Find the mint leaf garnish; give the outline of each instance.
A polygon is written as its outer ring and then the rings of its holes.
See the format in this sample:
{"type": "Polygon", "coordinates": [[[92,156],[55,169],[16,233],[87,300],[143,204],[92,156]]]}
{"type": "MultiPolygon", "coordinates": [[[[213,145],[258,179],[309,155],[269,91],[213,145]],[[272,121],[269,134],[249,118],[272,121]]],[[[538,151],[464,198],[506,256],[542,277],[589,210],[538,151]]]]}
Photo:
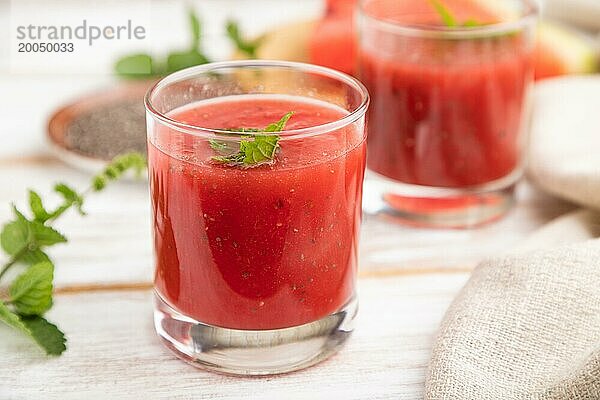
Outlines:
{"type": "Polygon", "coordinates": [[[477,21],[473,19],[469,19],[463,23],[462,26],[465,27],[478,27],[482,25],[477,21]]]}
{"type": "Polygon", "coordinates": [[[280,139],[278,135],[253,135],[253,140],[241,140],[240,145],[240,149],[238,153],[233,154],[226,156],[214,156],[212,160],[231,165],[256,166],[265,163],[273,161],[276,152],[279,147],[278,143],[280,139]]]}
{"type": "Polygon", "coordinates": [[[191,40],[190,46],[180,51],[170,51],[166,58],[154,58],[150,55],[142,53],[131,54],[118,59],[114,66],[114,71],[118,76],[128,79],[146,79],[171,73],[185,68],[206,63],[210,61],[201,50],[201,40],[202,36],[201,27],[201,21],[191,7],[188,11],[188,20],[191,40]]]}
{"type": "Polygon", "coordinates": [[[100,191],[105,188],[108,182],[119,179],[125,172],[130,170],[134,171],[135,175],[139,177],[146,166],[146,160],[144,156],[139,153],[129,153],[115,157],[111,163],[99,174],[92,179],[92,189],[95,191],[100,191]]]}
{"type": "Polygon", "coordinates": [[[29,198],[30,208],[34,216],[36,221],[43,222],[50,218],[51,214],[47,211],[43,205],[42,200],[39,194],[32,190],[29,190],[29,198]]]}
{"type": "Polygon", "coordinates": [[[294,112],[288,112],[278,121],[274,123],[269,124],[264,130],[264,132],[280,132],[284,130],[287,123],[292,116],[294,112]]]}
{"type": "Polygon", "coordinates": [[[54,266],[49,262],[42,262],[32,266],[17,278],[12,284],[9,291],[11,302],[14,306],[17,312],[22,315],[42,315],[52,307],[52,295],[54,266]]]}
{"type": "Polygon", "coordinates": [[[114,69],[117,75],[126,78],[147,78],[153,76],[154,62],[151,56],[147,54],[134,54],[120,58],[115,64],[114,69]]]}
{"type": "Polygon", "coordinates": [[[14,255],[28,246],[32,236],[30,225],[28,221],[17,218],[17,219],[4,225],[4,226],[0,235],[0,245],[5,252],[10,255],[14,255]]]}
{"type": "Polygon", "coordinates": [[[33,234],[35,245],[39,247],[46,246],[51,246],[59,243],[63,243],[67,242],[66,237],[59,232],[53,228],[45,225],[37,221],[31,221],[30,223],[33,234]]]}
{"type": "Polygon", "coordinates": [[[433,7],[440,16],[445,26],[450,27],[477,27],[482,25],[474,19],[469,19],[463,23],[459,23],[457,19],[447,7],[439,0],[428,0],[433,7]]]}
{"type": "Polygon", "coordinates": [[[13,209],[16,217],[15,220],[5,225],[0,233],[0,244],[3,250],[9,255],[16,257],[29,264],[42,261],[47,261],[48,256],[38,249],[43,246],[50,246],[59,243],[65,243],[67,240],[64,236],[54,229],[36,220],[30,221],[15,207],[13,209]]]}
{"type": "Polygon", "coordinates": [[[41,262],[50,261],[49,256],[43,251],[38,248],[32,248],[30,247],[26,253],[22,255],[21,260],[24,264],[31,265],[36,264],[41,262]]]}
{"type": "Polygon", "coordinates": [[[45,318],[38,316],[26,316],[22,318],[22,322],[26,327],[30,336],[37,342],[39,346],[43,348],[48,355],[61,355],[66,349],[66,339],[63,332],[59,330],[57,326],[49,322],[45,318]]]}
{"type": "Polygon", "coordinates": [[[64,200],[57,208],[51,211],[44,207],[41,196],[35,191],[29,190],[30,219],[13,205],[14,219],[3,225],[0,235],[0,247],[10,258],[0,269],[0,281],[15,264],[31,265],[22,274],[17,277],[9,287],[10,298],[0,302],[0,321],[31,337],[50,355],[60,355],[66,348],[64,334],[54,325],[42,317],[52,306],[52,297],[54,266],[43,249],[67,241],[66,237],[50,225],[70,208],[75,208],[83,215],[82,208],[85,196],[92,191],[97,192],[103,190],[109,182],[118,179],[131,169],[139,176],[146,165],[145,157],[138,153],[129,153],[115,158],[102,172],[93,178],[90,186],[84,191],[80,193],[64,183],[57,184],[53,190],[64,200]]]}
{"type": "Polygon", "coordinates": [[[0,301],[0,320],[9,326],[29,335],[29,331],[19,316],[19,315],[13,312],[8,308],[6,304],[0,301]]]}
{"type": "Polygon", "coordinates": [[[280,139],[278,135],[254,135],[254,141],[242,141],[240,144],[240,151],[244,153],[243,163],[246,165],[254,165],[273,160],[279,145],[278,143],[280,139]]]}
{"type": "Polygon", "coordinates": [[[444,23],[447,27],[454,27],[458,26],[457,20],[447,7],[439,0],[430,0],[430,2],[442,19],[444,23]]]}
{"type": "Polygon", "coordinates": [[[191,34],[192,40],[191,49],[198,50],[200,44],[201,32],[201,26],[200,21],[191,7],[188,11],[188,15],[191,34]]]}
{"type": "Polygon", "coordinates": [[[83,204],[83,198],[74,189],[67,185],[63,183],[59,183],[54,186],[54,191],[62,196],[65,202],[65,206],[68,208],[74,206],[80,215],[86,215],[82,208],[83,204]]]}
{"type": "Polygon", "coordinates": [[[210,147],[218,153],[223,154],[225,154],[231,151],[229,144],[227,142],[211,139],[209,142],[210,147]]]}
{"type": "Polygon", "coordinates": [[[193,50],[182,52],[172,52],[168,55],[167,62],[167,68],[166,72],[169,73],[175,72],[179,70],[209,62],[205,55],[194,49],[193,50]]]}
{"type": "MultiPolygon", "coordinates": [[[[272,162],[279,147],[280,135],[266,135],[255,133],[254,132],[274,133],[283,131],[287,123],[292,116],[294,112],[287,112],[279,121],[269,124],[265,129],[249,128],[242,128],[231,130],[238,132],[252,132],[252,134],[247,135],[247,139],[241,139],[239,147],[239,151],[233,154],[217,156],[212,157],[212,160],[218,162],[232,166],[240,166],[251,167],[272,162]]],[[[217,151],[222,151],[223,142],[215,141],[211,141],[210,146],[217,151]]]]}
{"type": "Polygon", "coordinates": [[[4,303],[0,301],[0,320],[9,326],[32,338],[48,355],[59,355],[66,350],[66,339],[64,335],[56,326],[40,316],[23,316],[11,311],[4,303]]]}
{"type": "Polygon", "coordinates": [[[231,40],[239,51],[245,54],[251,58],[256,58],[257,54],[257,50],[262,42],[262,37],[252,41],[247,40],[242,37],[238,24],[235,21],[229,20],[226,26],[227,35],[231,40]]]}
{"type": "MultiPolygon", "coordinates": [[[[5,224],[0,234],[0,244],[5,253],[29,265],[44,261],[49,261],[48,257],[39,247],[65,242],[66,238],[53,229],[45,226],[41,222],[28,220],[17,208],[13,206],[13,210],[16,217],[14,221],[5,224]]],[[[4,273],[0,272],[0,277],[4,273]]]]}
{"type": "Polygon", "coordinates": [[[226,156],[213,156],[212,159],[213,161],[229,165],[230,166],[242,165],[245,157],[245,154],[240,152],[238,153],[233,154],[226,156]]]}

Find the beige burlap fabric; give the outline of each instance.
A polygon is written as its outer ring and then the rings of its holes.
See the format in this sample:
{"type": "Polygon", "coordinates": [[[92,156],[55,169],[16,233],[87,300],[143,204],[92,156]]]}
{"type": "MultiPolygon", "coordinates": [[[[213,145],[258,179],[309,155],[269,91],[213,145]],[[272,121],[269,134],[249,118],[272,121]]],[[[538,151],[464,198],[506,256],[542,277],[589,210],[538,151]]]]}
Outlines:
{"type": "Polygon", "coordinates": [[[600,75],[573,77],[550,80],[538,86],[535,92],[534,113],[531,132],[528,170],[527,175],[537,186],[550,193],[583,206],[600,209],[600,75]]]}
{"type": "Polygon", "coordinates": [[[435,344],[427,378],[425,398],[431,400],[444,399],[479,400],[540,399],[581,400],[600,399],[600,239],[579,244],[563,246],[554,249],[501,257],[481,264],[449,309],[442,324],[435,344]]]}
{"type": "Polygon", "coordinates": [[[510,255],[498,256],[479,265],[444,317],[434,344],[426,379],[425,396],[426,400],[526,400],[600,400],[600,239],[592,239],[600,236],[600,156],[600,78],[570,78],[551,82],[538,88],[532,140],[531,159],[528,175],[543,190],[590,208],[577,211],[558,219],[536,233],[510,255]]]}

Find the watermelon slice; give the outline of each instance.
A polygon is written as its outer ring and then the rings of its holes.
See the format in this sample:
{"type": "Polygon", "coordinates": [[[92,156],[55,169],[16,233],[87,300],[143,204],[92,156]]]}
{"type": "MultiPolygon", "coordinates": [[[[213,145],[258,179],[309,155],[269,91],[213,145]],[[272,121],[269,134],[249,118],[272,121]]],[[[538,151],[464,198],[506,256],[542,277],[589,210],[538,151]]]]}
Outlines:
{"type": "Polygon", "coordinates": [[[537,44],[535,55],[535,76],[536,80],[556,76],[568,74],[575,74],[592,73],[598,71],[598,57],[593,45],[587,39],[568,29],[559,25],[547,22],[543,22],[539,24],[537,44]]]}
{"type": "Polygon", "coordinates": [[[355,72],[356,62],[355,35],[352,14],[347,15],[343,14],[338,16],[324,18],[318,23],[309,40],[308,48],[309,55],[309,59],[311,63],[328,67],[347,73],[352,74],[355,72]]]}
{"type": "MultiPolygon", "coordinates": [[[[312,32],[307,34],[307,46],[308,61],[315,64],[322,65],[348,73],[354,73],[357,65],[355,39],[356,35],[353,17],[353,8],[356,0],[327,0],[327,13],[321,20],[317,21],[312,32]]],[[[568,28],[557,24],[544,21],[540,23],[535,53],[536,80],[559,75],[589,73],[597,72],[600,67],[598,57],[598,51],[591,41],[568,28]]],[[[491,11],[498,15],[503,15],[507,12],[499,7],[498,3],[481,0],[480,4],[489,5],[491,11]]]]}
{"type": "Polygon", "coordinates": [[[328,16],[335,15],[351,15],[353,11],[356,0],[327,0],[326,5],[326,12],[328,16]]]}

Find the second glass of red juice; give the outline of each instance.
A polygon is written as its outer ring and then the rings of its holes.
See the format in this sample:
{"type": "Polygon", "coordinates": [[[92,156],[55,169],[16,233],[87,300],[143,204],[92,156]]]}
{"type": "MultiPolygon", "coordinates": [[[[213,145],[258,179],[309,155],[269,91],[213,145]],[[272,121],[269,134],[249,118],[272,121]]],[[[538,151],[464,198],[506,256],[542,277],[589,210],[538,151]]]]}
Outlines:
{"type": "Polygon", "coordinates": [[[356,79],[329,69],[298,63],[255,61],[213,63],[175,73],[159,82],[145,97],[148,114],[148,154],[156,262],[155,283],[155,326],[160,337],[177,356],[198,366],[225,373],[244,375],[264,375],[288,372],[314,364],[335,352],[350,336],[357,307],[355,288],[362,188],[366,154],[364,121],[369,99],[365,88],[356,79]]]}
{"type": "Polygon", "coordinates": [[[508,210],[513,201],[513,187],[522,174],[528,113],[528,98],[533,76],[532,51],[537,9],[531,0],[361,0],[359,5],[360,25],[360,77],[371,93],[372,105],[368,115],[369,144],[368,159],[369,178],[366,186],[365,208],[367,212],[387,214],[415,224],[442,227],[469,227],[495,220],[508,210]]]}

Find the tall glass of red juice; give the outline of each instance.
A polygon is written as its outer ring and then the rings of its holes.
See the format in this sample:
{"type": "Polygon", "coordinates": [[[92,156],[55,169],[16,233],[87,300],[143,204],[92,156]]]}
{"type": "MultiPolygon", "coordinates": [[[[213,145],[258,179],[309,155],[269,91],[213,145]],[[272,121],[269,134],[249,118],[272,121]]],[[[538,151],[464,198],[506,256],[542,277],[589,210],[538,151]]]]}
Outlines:
{"type": "Polygon", "coordinates": [[[292,371],[317,363],[335,352],[350,337],[357,308],[355,286],[362,189],[366,155],[365,115],[369,101],[365,87],[354,78],[330,69],[297,63],[269,61],[245,61],[209,64],[180,71],[163,79],[147,93],[149,179],[152,202],[155,255],[155,327],[162,340],[177,356],[197,366],[221,372],[242,375],[266,375],[292,371]]]}
{"type": "Polygon", "coordinates": [[[368,177],[365,189],[365,210],[370,213],[383,213],[415,224],[442,227],[463,227],[476,226],[497,219],[509,209],[513,202],[513,189],[523,170],[529,102],[529,94],[533,76],[532,52],[537,10],[532,0],[361,0],[359,6],[359,75],[371,94],[372,102],[367,119],[369,134],[368,177]]]}

